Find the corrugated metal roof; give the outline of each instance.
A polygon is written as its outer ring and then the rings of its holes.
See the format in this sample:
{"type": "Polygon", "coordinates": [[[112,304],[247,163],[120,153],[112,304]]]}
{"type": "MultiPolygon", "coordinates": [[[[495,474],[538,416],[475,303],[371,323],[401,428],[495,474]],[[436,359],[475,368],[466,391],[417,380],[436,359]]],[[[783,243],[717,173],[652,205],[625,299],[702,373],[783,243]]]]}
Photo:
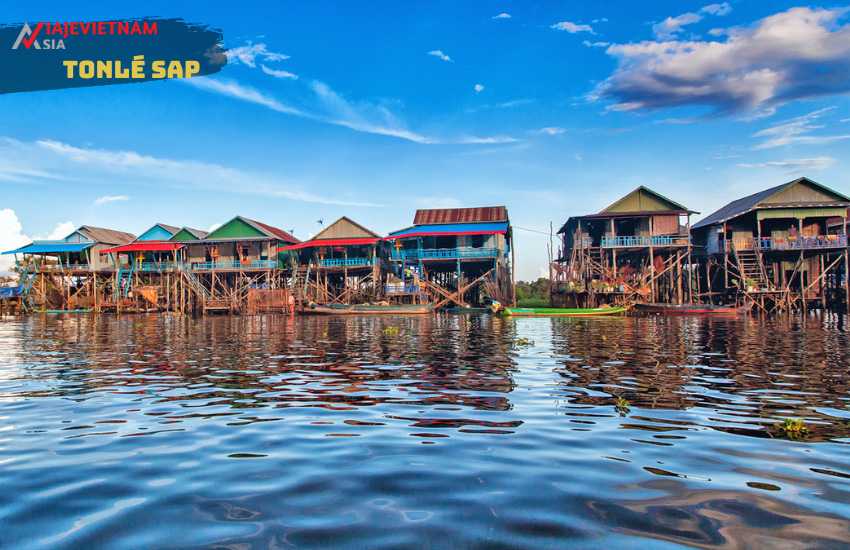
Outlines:
{"type": "Polygon", "coordinates": [[[134,234],[113,230],[91,226],[82,226],[74,232],[79,232],[94,241],[104,244],[112,244],[117,245],[124,244],[133,240],[137,237],[134,234]]]}
{"type": "Polygon", "coordinates": [[[285,231],[275,227],[240,216],[239,218],[250,224],[270,237],[294,244],[300,243],[301,241],[285,231]]]}
{"type": "Polygon", "coordinates": [[[317,241],[312,240],[289,246],[277,248],[280,251],[296,250],[311,247],[334,246],[344,246],[365,245],[376,244],[381,238],[350,238],[348,239],[325,239],[317,241]]]}
{"type": "Polygon", "coordinates": [[[186,245],[178,242],[160,241],[143,241],[141,242],[136,242],[107,249],[101,250],[99,254],[105,254],[114,252],[121,253],[149,251],[171,251],[176,250],[185,246],[186,245]]]}
{"type": "Polygon", "coordinates": [[[668,203],[666,208],[662,210],[651,210],[641,209],[633,212],[662,212],[666,211],[673,212],[684,212],[699,213],[691,211],[682,205],[644,186],[640,186],[601,211],[598,215],[601,216],[605,214],[613,214],[615,207],[636,195],[640,195],[642,192],[654,198],[661,203],[668,203]]]}
{"type": "Polygon", "coordinates": [[[696,223],[691,227],[694,229],[720,223],[748,212],[756,208],[759,204],[787,188],[804,181],[846,199],[846,197],[807,178],[802,177],[792,181],[767,189],[731,202],[725,206],[696,223]]]}
{"type": "Polygon", "coordinates": [[[317,241],[325,239],[374,238],[380,238],[380,235],[344,216],[331,224],[308,241],[317,241]]]}
{"type": "Polygon", "coordinates": [[[203,239],[205,237],[209,234],[209,232],[192,228],[187,227],[183,227],[182,230],[185,230],[199,239],[203,239]]]}
{"type": "Polygon", "coordinates": [[[460,208],[452,209],[423,209],[417,210],[414,220],[414,225],[427,225],[469,223],[508,222],[508,216],[506,207],[502,206],[496,206],[494,207],[460,208]]]}
{"type": "Polygon", "coordinates": [[[3,252],[2,254],[13,254],[17,253],[28,254],[46,254],[64,252],[79,252],[96,244],[90,242],[88,243],[33,243],[15,250],[3,252]]]}
{"type": "Polygon", "coordinates": [[[180,231],[180,227],[172,226],[166,224],[160,223],[155,224],[161,227],[172,234],[173,235],[180,231]]]}
{"type": "Polygon", "coordinates": [[[385,239],[389,240],[404,237],[424,236],[435,235],[465,235],[507,233],[508,229],[508,222],[497,222],[495,223],[479,223],[449,224],[417,226],[388,235],[385,239]]]}

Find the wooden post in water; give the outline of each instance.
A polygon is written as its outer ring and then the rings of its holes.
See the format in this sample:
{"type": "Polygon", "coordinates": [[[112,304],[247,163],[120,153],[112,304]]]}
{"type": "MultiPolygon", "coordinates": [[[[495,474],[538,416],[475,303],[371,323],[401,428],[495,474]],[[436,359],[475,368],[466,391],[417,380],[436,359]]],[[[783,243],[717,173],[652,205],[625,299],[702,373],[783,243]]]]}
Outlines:
{"type": "Polygon", "coordinates": [[[649,221],[650,237],[649,241],[650,265],[650,283],[651,299],[652,303],[657,302],[655,288],[656,290],[655,279],[654,252],[652,244],[652,240],[654,232],[654,228],[653,217],[649,215],[649,221]]]}
{"type": "Polygon", "coordinates": [[[682,298],[682,276],[683,272],[681,262],[681,251],[677,250],[676,255],[676,259],[677,265],[676,269],[677,273],[676,280],[677,278],[677,294],[678,304],[681,305],[683,301],[682,298]]]}

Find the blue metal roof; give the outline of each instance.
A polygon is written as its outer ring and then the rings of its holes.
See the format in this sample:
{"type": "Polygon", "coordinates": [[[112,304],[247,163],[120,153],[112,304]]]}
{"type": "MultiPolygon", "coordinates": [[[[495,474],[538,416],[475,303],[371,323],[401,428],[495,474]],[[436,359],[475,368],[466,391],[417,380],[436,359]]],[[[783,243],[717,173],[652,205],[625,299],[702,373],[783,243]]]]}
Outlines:
{"type": "Polygon", "coordinates": [[[489,222],[487,223],[467,223],[435,225],[424,225],[416,226],[393,233],[392,233],[385,238],[392,239],[401,237],[431,235],[458,235],[506,233],[508,229],[508,222],[489,222]]]}
{"type": "Polygon", "coordinates": [[[15,250],[3,252],[2,254],[13,254],[17,253],[26,254],[47,254],[63,252],[78,252],[90,247],[97,243],[89,242],[91,243],[34,243],[15,250]]]}

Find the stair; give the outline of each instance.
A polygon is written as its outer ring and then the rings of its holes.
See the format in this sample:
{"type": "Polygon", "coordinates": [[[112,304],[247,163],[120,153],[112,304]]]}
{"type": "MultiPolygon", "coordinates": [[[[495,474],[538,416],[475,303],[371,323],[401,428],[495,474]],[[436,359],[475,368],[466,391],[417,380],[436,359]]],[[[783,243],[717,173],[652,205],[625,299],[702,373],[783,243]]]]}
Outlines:
{"type": "Polygon", "coordinates": [[[746,281],[750,280],[754,281],[757,288],[763,288],[767,287],[768,278],[762,262],[760,253],[754,248],[739,248],[733,245],[736,261],[741,275],[744,280],[740,282],[746,287],[746,281]]]}
{"type": "Polygon", "coordinates": [[[197,278],[191,271],[187,270],[181,271],[189,282],[195,293],[199,296],[203,298],[211,298],[210,293],[204,287],[197,278]]]}
{"type": "Polygon", "coordinates": [[[588,247],[587,264],[587,271],[596,278],[602,279],[610,277],[610,268],[604,267],[601,247],[588,247]]]}
{"type": "Polygon", "coordinates": [[[124,270],[119,267],[117,278],[117,283],[114,289],[114,297],[116,304],[119,298],[126,299],[129,292],[132,274],[132,270],[124,270]]]}
{"type": "Polygon", "coordinates": [[[311,264],[305,265],[298,265],[293,274],[290,287],[294,297],[304,299],[306,294],[306,289],[310,274],[311,268],[311,264]]]}

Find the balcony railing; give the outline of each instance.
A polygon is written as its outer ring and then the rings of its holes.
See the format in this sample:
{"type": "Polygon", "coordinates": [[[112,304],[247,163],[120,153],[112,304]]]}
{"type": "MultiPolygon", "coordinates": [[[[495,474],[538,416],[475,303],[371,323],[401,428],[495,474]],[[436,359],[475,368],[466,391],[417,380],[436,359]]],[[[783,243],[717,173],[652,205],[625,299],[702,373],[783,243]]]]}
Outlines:
{"type": "Polygon", "coordinates": [[[626,236],[602,237],[601,244],[602,247],[633,247],[656,246],[674,246],[678,245],[685,246],[690,243],[690,237],[686,235],[665,235],[652,237],[636,236],[626,236]]]}
{"type": "Polygon", "coordinates": [[[147,272],[176,271],[180,269],[181,264],[178,262],[142,262],[136,264],[135,270],[138,271],[147,272]]]}
{"type": "Polygon", "coordinates": [[[270,260],[231,261],[223,261],[196,263],[191,263],[191,269],[197,271],[224,270],[235,270],[266,269],[271,269],[277,267],[277,260],[270,260]]]}
{"type": "Polygon", "coordinates": [[[324,259],[318,260],[318,264],[322,267],[345,267],[368,266],[377,265],[377,259],[365,258],[338,258],[334,259],[324,259]]]}
{"type": "Polygon", "coordinates": [[[755,248],[762,251],[802,250],[836,248],[844,248],[848,246],[847,234],[839,234],[837,235],[799,236],[795,238],[779,237],[775,238],[771,237],[736,239],[732,241],[727,241],[727,250],[731,250],[731,244],[734,242],[735,249],[742,250],[751,250],[755,248]]]}
{"type": "Polygon", "coordinates": [[[486,248],[462,248],[440,249],[419,249],[399,250],[393,249],[390,257],[394,260],[413,260],[436,259],[486,258],[498,256],[498,249],[494,247],[486,248]]]}
{"type": "Polygon", "coordinates": [[[37,268],[41,271],[48,271],[71,270],[91,270],[91,266],[88,264],[80,264],[82,263],[70,264],[65,263],[61,264],[57,263],[55,264],[47,264],[41,265],[37,268]]]}
{"type": "Polygon", "coordinates": [[[421,287],[414,285],[391,284],[389,285],[385,285],[385,291],[386,295],[413,295],[421,293],[421,287]]]}

